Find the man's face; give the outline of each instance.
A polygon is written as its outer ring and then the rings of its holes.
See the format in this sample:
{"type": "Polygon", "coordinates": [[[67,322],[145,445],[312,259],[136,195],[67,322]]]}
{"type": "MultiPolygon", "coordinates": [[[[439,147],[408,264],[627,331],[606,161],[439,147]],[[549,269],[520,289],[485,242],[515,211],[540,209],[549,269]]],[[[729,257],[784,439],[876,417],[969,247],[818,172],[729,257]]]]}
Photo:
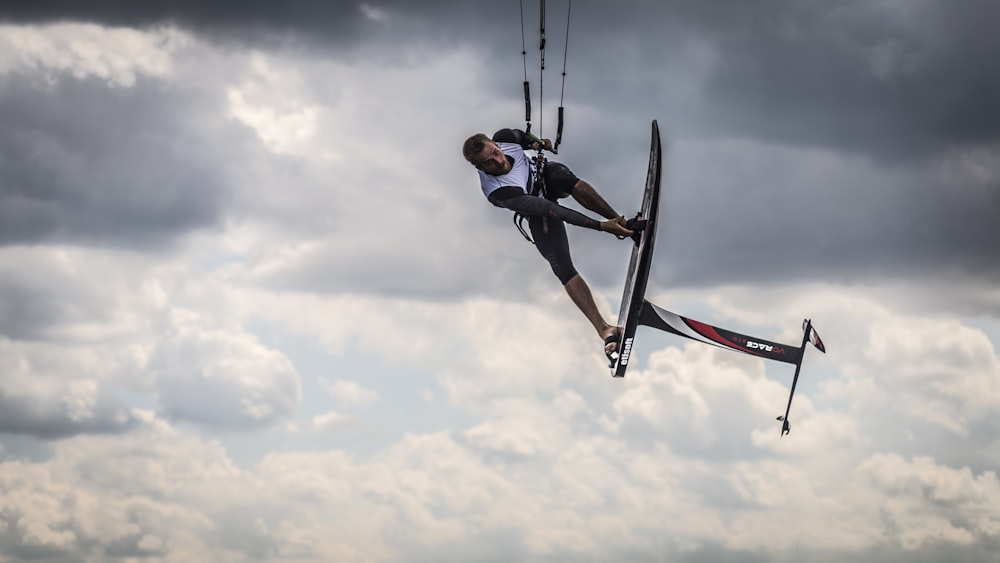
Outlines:
{"type": "Polygon", "coordinates": [[[488,174],[497,176],[505,174],[510,171],[511,165],[498,145],[492,142],[487,142],[474,161],[474,165],[480,170],[488,174]]]}

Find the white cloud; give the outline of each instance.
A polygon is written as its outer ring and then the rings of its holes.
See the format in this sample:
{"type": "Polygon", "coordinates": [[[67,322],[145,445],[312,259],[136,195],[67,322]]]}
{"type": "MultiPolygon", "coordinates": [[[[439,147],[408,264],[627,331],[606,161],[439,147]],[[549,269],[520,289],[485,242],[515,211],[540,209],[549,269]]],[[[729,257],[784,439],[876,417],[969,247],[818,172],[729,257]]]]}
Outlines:
{"type": "Polygon", "coordinates": [[[0,74],[18,70],[39,72],[43,77],[52,72],[67,72],[78,78],[95,77],[106,81],[111,86],[132,87],[139,75],[166,77],[172,72],[174,54],[189,44],[191,40],[188,34],[175,28],[167,27],[146,31],[124,28],[105,27],[94,24],[68,22],[38,26],[0,25],[0,74]]]}
{"type": "Polygon", "coordinates": [[[316,416],[312,418],[312,427],[318,430],[334,430],[351,423],[353,419],[351,416],[333,411],[331,411],[324,414],[316,416]]]}
{"type": "Polygon", "coordinates": [[[162,302],[162,295],[154,281],[134,273],[112,253],[60,247],[35,248],[7,247],[0,249],[0,327],[0,360],[0,427],[9,432],[59,437],[80,432],[121,432],[135,422],[129,408],[116,398],[113,389],[120,383],[127,388],[141,388],[146,380],[141,373],[150,344],[146,324],[162,302]]]}
{"type": "Polygon", "coordinates": [[[884,394],[895,398],[893,408],[915,418],[921,418],[944,427],[960,436],[967,436],[970,424],[992,416],[1000,406],[1000,393],[994,385],[1000,375],[1000,367],[993,344],[982,332],[953,319],[911,318],[883,314],[880,322],[873,326],[870,342],[864,351],[864,365],[854,365],[850,373],[858,379],[871,379],[884,394]]]}
{"type": "Polygon", "coordinates": [[[358,459],[345,451],[273,452],[249,470],[236,467],[217,442],[193,438],[154,418],[128,436],[112,438],[76,437],[58,444],[49,462],[0,462],[0,506],[8,525],[0,543],[9,554],[15,541],[53,554],[74,552],[98,559],[114,550],[173,558],[235,560],[269,553],[319,559],[401,561],[416,552],[431,558],[459,553],[476,558],[487,552],[526,561],[587,557],[609,559],[628,549],[678,555],[708,544],[768,557],[814,549],[856,553],[893,541],[912,551],[937,541],[965,544],[1000,535],[1000,514],[995,509],[1000,491],[995,472],[948,467],[925,457],[908,460],[896,454],[875,454],[855,465],[836,465],[842,477],[834,486],[816,484],[811,470],[792,460],[746,458],[732,462],[678,454],[664,441],[650,451],[600,433],[582,432],[570,422],[580,413],[581,400],[567,393],[549,410],[526,402],[514,408],[509,419],[494,418],[459,437],[452,433],[410,434],[369,459],[358,459]]]}
{"type": "MultiPolygon", "coordinates": [[[[117,545],[127,552],[231,561],[267,553],[315,559],[405,561],[408,555],[481,557],[483,553],[527,561],[556,557],[614,559],[624,552],[684,555],[713,544],[768,559],[820,550],[854,556],[897,544],[910,551],[942,541],[950,545],[974,545],[1000,536],[999,486],[994,472],[949,465],[926,456],[908,459],[870,441],[852,439],[851,418],[822,404],[824,396],[803,390],[796,403],[797,431],[779,441],[773,410],[784,403],[786,386],[766,378],[761,361],[694,344],[656,351],[624,380],[611,380],[595,359],[591,368],[556,367],[558,385],[492,384],[490,376],[514,371],[468,372],[469,381],[488,383],[474,393],[450,394],[453,405],[472,400],[489,402],[478,423],[463,431],[406,434],[368,457],[353,455],[348,450],[274,451],[246,470],[235,466],[219,443],[192,437],[147,414],[144,425],[122,438],[76,437],[60,443],[48,463],[5,462],[0,467],[10,491],[24,491],[26,474],[37,479],[34,496],[3,495],[14,524],[5,541],[33,542],[53,552],[82,551],[96,557],[117,545]],[[73,511],[46,511],[45,506],[61,507],[73,497],[73,511]]],[[[433,357],[431,340],[414,341],[406,326],[417,318],[455,313],[448,305],[387,310],[385,323],[361,315],[383,329],[393,317],[398,331],[380,333],[402,361],[433,357]]],[[[491,312],[496,325],[517,322],[523,312],[479,304],[482,313],[491,312]]],[[[338,428],[349,418],[331,410],[310,420],[315,429],[338,428]]],[[[585,356],[586,339],[571,338],[559,357],[585,356]]],[[[841,315],[863,320],[871,304],[863,301],[841,315]]],[[[858,349],[883,321],[861,324],[858,349]]],[[[446,379],[459,376],[440,358],[430,362],[446,379]]],[[[363,336],[370,329],[364,323],[351,329],[363,336]]],[[[318,323],[325,310],[313,308],[318,323]]],[[[483,343],[495,341],[487,329],[483,343]]]]}
{"type": "Polygon", "coordinates": [[[221,330],[203,324],[196,314],[175,310],[175,324],[163,335],[151,355],[149,367],[156,376],[156,389],[160,405],[169,416],[204,424],[235,428],[251,428],[268,426],[291,415],[297,405],[301,395],[299,379],[294,366],[283,353],[263,346],[253,335],[231,330],[221,330]]]}
{"type": "MultiPolygon", "coordinates": [[[[319,340],[331,354],[374,355],[389,366],[409,366],[421,373],[433,373],[452,403],[474,412],[489,412],[500,399],[553,393],[570,373],[581,373],[575,378],[592,380],[594,372],[603,376],[600,341],[560,287],[555,287],[542,305],[482,299],[459,302],[428,302],[411,299],[389,299],[370,296],[323,296],[289,293],[279,294],[254,290],[242,294],[247,312],[293,334],[319,340]],[[345,322],[329,322],[341,318],[345,322]]],[[[402,369],[403,378],[410,369],[402,369]]]]}
{"type": "Polygon", "coordinates": [[[345,406],[364,407],[370,406],[378,397],[378,393],[374,389],[367,388],[354,381],[341,379],[330,381],[324,378],[320,378],[320,386],[332,396],[345,406]]]}
{"type": "Polygon", "coordinates": [[[309,148],[319,126],[322,106],[308,99],[303,92],[303,78],[294,67],[288,68],[283,66],[284,61],[270,61],[262,53],[256,53],[250,57],[250,73],[240,84],[229,87],[226,92],[230,115],[253,129],[267,147],[279,154],[295,154],[309,148]]]}
{"type": "Polygon", "coordinates": [[[866,460],[858,468],[859,478],[874,490],[885,496],[885,502],[881,509],[887,535],[907,549],[915,550],[929,544],[940,542],[970,544],[984,537],[997,538],[1000,534],[1000,486],[994,470],[975,475],[968,467],[954,468],[940,465],[928,457],[918,457],[908,460],[896,454],[877,454],[866,460]]]}
{"type": "Polygon", "coordinates": [[[156,398],[165,412],[182,419],[228,427],[268,425],[291,415],[300,398],[298,375],[286,355],[265,346],[240,327],[224,297],[225,289],[181,266],[138,259],[111,251],[95,251],[77,248],[38,248],[8,247],[0,251],[0,271],[6,272],[2,285],[11,314],[5,316],[7,332],[21,338],[0,338],[0,364],[6,367],[0,382],[0,398],[4,403],[3,425],[6,430],[41,435],[63,435],[83,431],[119,431],[134,423],[130,410],[114,397],[116,388],[156,398]]]}
{"type": "MultiPolygon", "coordinates": [[[[630,381],[629,388],[616,399],[614,407],[615,416],[606,422],[609,429],[626,437],[632,433],[653,434],[670,440],[677,448],[693,448],[707,452],[721,447],[736,452],[748,447],[754,431],[763,432],[771,429],[773,438],[777,438],[780,423],[774,423],[775,413],[783,413],[784,400],[788,393],[785,387],[764,377],[762,360],[751,359],[698,343],[686,343],[683,349],[671,347],[651,354],[648,369],[631,369],[627,377],[630,381]]],[[[799,396],[795,405],[796,414],[810,411],[809,397],[799,396]]]]}
{"type": "Polygon", "coordinates": [[[218,448],[182,438],[156,421],[136,435],[111,439],[87,438],[62,443],[53,459],[43,463],[7,462],[0,464],[0,485],[6,533],[0,535],[0,550],[7,554],[24,555],[39,551],[51,557],[76,553],[98,559],[117,553],[121,556],[163,556],[170,552],[173,556],[198,558],[207,546],[198,540],[198,535],[211,533],[214,524],[199,505],[212,506],[220,491],[230,497],[235,491],[231,485],[238,474],[226,460],[218,456],[218,448]]]}

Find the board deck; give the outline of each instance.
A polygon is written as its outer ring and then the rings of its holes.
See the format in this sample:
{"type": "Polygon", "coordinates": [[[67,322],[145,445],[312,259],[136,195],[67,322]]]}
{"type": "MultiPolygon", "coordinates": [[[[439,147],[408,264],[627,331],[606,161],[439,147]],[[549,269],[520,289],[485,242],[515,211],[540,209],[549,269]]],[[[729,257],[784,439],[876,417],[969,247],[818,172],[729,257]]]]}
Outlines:
{"type": "Polygon", "coordinates": [[[646,185],[640,210],[641,217],[648,221],[638,245],[634,245],[626,278],[617,326],[619,327],[618,354],[611,366],[613,377],[624,377],[631,355],[632,345],[645,298],[645,292],[652,262],[653,251],[658,221],[658,208],[662,166],[661,145],[658,125],[655,119],[652,123],[651,143],[646,185]]]}

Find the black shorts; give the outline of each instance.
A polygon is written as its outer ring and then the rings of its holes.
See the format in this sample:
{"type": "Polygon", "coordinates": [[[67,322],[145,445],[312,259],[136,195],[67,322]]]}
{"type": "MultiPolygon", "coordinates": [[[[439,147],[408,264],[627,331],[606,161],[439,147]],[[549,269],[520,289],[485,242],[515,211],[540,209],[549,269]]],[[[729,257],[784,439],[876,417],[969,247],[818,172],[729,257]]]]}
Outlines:
{"type": "Polygon", "coordinates": [[[579,179],[575,175],[567,166],[557,162],[546,162],[543,172],[543,176],[546,194],[546,198],[553,201],[567,197],[572,194],[573,188],[579,179]]]}

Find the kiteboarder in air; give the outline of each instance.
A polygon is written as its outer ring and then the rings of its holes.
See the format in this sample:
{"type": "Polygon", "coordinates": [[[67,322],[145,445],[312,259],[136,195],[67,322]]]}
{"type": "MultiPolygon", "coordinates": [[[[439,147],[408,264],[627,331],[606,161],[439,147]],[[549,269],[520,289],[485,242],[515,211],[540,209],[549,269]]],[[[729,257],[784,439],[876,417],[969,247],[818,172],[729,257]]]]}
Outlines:
{"type": "Polygon", "coordinates": [[[491,138],[482,133],[474,135],[465,141],[463,151],[464,158],[478,169],[482,192],[493,205],[511,210],[527,219],[531,236],[539,252],[548,262],[573,302],[589,320],[605,343],[605,355],[616,353],[618,327],[607,323],[597,308],[590,288],[573,266],[564,223],[611,233],[622,239],[634,235],[624,217],[618,214],[589,183],[578,178],[564,164],[544,161],[540,167],[525,154],[524,149],[552,150],[552,143],[547,139],[540,139],[517,129],[501,129],[491,138]],[[571,196],[583,207],[604,217],[603,222],[558,204],[556,200],[571,196]],[[537,169],[542,168],[540,182],[537,169]]]}

